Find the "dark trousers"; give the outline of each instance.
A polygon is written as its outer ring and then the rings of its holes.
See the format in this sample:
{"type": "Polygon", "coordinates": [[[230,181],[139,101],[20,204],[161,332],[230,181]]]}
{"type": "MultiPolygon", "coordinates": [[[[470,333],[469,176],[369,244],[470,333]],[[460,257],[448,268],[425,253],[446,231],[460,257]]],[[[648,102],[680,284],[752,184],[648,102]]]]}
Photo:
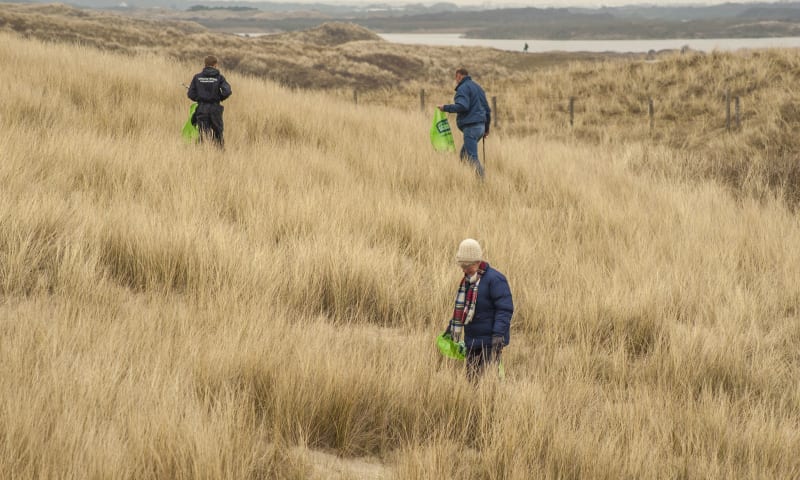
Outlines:
{"type": "Polygon", "coordinates": [[[223,129],[224,131],[223,116],[224,106],[217,104],[206,104],[200,103],[195,112],[196,125],[200,133],[200,142],[208,140],[215,142],[220,146],[224,146],[223,129]]]}
{"type": "Polygon", "coordinates": [[[491,347],[472,349],[468,350],[465,358],[466,364],[466,373],[469,380],[475,381],[486,372],[487,368],[498,368],[501,357],[501,351],[494,352],[491,347]]]}

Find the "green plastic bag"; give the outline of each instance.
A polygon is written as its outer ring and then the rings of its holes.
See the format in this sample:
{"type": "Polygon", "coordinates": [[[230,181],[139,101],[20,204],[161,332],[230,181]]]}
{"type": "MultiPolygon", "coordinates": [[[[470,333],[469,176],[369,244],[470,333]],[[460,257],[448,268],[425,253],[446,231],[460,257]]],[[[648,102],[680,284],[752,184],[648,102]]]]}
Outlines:
{"type": "MultiPolygon", "coordinates": [[[[457,343],[453,341],[449,333],[446,332],[439,335],[436,340],[437,346],[441,354],[446,357],[458,360],[465,360],[465,350],[457,343]]],[[[502,360],[498,362],[498,377],[501,381],[505,379],[505,369],[502,360]]]]}
{"type": "Polygon", "coordinates": [[[449,333],[441,333],[436,340],[437,346],[441,354],[446,357],[458,360],[465,360],[465,355],[464,350],[455,342],[453,340],[449,333]]]}
{"type": "Polygon", "coordinates": [[[182,132],[182,136],[187,142],[191,143],[196,141],[199,137],[199,132],[196,126],[192,122],[192,117],[193,117],[198,104],[196,103],[192,103],[189,110],[189,117],[183,127],[182,132]]]}
{"type": "Polygon", "coordinates": [[[444,151],[455,152],[455,146],[452,133],[446,113],[436,108],[434,114],[433,120],[430,132],[431,143],[436,151],[444,151]]]}

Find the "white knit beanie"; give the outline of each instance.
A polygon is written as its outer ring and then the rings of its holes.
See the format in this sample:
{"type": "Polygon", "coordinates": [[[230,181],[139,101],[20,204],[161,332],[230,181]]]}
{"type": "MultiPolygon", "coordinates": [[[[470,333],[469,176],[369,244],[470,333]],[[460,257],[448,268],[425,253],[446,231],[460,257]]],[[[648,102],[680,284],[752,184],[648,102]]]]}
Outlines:
{"type": "Polygon", "coordinates": [[[460,263],[471,263],[478,262],[483,260],[483,254],[480,245],[475,239],[467,238],[460,243],[456,257],[456,261],[460,263]]]}

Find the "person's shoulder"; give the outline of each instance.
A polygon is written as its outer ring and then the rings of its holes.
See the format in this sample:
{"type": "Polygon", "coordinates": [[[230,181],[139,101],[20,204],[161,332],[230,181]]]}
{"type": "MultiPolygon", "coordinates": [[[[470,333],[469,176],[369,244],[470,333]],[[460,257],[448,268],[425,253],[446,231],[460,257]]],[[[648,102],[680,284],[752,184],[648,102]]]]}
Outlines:
{"type": "Polygon", "coordinates": [[[492,267],[490,267],[491,277],[496,280],[502,282],[506,283],[508,282],[506,277],[503,273],[496,269],[492,267]]]}
{"type": "Polygon", "coordinates": [[[468,87],[472,90],[474,90],[479,92],[483,92],[483,89],[480,84],[479,84],[473,80],[472,79],[469,83],[470,87],[468,87]]]}

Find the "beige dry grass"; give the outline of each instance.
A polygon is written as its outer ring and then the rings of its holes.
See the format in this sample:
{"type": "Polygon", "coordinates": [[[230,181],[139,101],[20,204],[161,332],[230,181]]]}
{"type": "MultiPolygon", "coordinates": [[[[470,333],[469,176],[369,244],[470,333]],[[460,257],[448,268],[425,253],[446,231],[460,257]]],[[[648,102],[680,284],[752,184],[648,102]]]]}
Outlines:
{"type": "Polygon", "coordinates": [[[614,142],[614,131],[596,143],[498,133],[487,143],[488,179],[482,186],[454,157],[430,152],[427,114],[380,106],[356,106],[321,93],[289,91],[275,84],[231,72],[234,95],[226,105],[227,151],[182,144],[177,134],[188,109],[178,86],[195,68],[160,56],[122,56],[77,46],[46,44],[0,34],[0,81],[14,90],[0,99],[0,367],[0,470],[12,478],[439,478],[796,478],[800,473],[799,309],[800,303],[799,218],[772,196],[735,198],[716,182],[651,173],[643,164],[667,165],[688,151],[646,141],[614,142]],[[467,385],[457,367],[438,358],[431,341],[447,319],[459,273],[452,261],[454,247],[466,235],[481,239],[492,263],[509,276],[517,307],[504,384],[467,385]],[[352,462],[333,463],[314,452],[333,453],[352,462]]]}
{"type": "MultiPolygon", "coordinates": [[[[327,24],[310,31],[248,39],[211,32],[193,23],[167,21],[156,11],[149,20],[56,5],[3,4],[0,10],[0,28],[47,41],[74,43],[132,55],[147,53],[182,60],[203,58],[211,45],[227,71],[274,80],[288,86],[321,90],[339,99],[352,102],[355,90],[359,104],[389,106],[411,112],[420,109],[420,90],[425,90],[428,109],[452,98],[452,71],[459,66],[466,66],[497,102],[495,117],[501,129],[510,136],[535,135],[566,141],[577,140],[591,144],[641,142],[672,148],[673,154],[663,158],[645,153],[637,162],[642,170],[683,180],[714,179],[737,193],[756,198],[778,195],[793,209],[800,203],[800,168],[795,160],[799,152],[800,101],[791,86],[800,81],[800,54],[793,50],[706,54],[695,52],[658,55],[655,61],[634,55],[586,54],[522,54],[483,48],[468,49],[397,45],[377,40],[373,33],[351,24],[327,24]],[[741,99],[740,126],[726,132],[725,93],[741,99]],[[574,127],[569,126],[568,99],[575,98],[574,127]],[[654,104],[653,131],[648,116],[649,100],[654,104]]],[[[156,74],[154,80],[170,88],[168,81],[156,74]]]]}
{"type": "Polygon", "coordinates": [[[800,172],[795,161],[798,153],[798,97],[790,86],[800,81],[800,57],[795,51],[759,51],[739,53],[712,53],[660,54],[655,61],[634,55],[584,54],[522,54],[483,48],[468,49],[397,45],[378,40],[373,33],[351,24],[327,24],[309,31],[249,39],[211,32],[193,23],[169,21],[156,11],[149,20],[57,5],[4,4],[0,12],[0,28],[47,41],[69,42],[132,55],[149,53],[181,60],[202,58],[211,45],[227,71],[274,80],[288,86],[321,90],[344,101],[352,101],[355,90],[360,104],[390,106],[409,111],[418,110],[420,90],[425,90],[427,107],[450,100],[452,71],[458,66],[467,66],[498,104],[495,116],[500,127],[508,135],[539,135],[554,139],[587,142],[648,142],[656,146],[667,145],[676,152],[663,162],[646,153],[639,162],[642,169],[682,180],[714,179],[736,192],[757,198],[778,194],[794,209],[800,202],[800,172]],[[726,132],[725,93],[741,99],[741,126],[726,132]],[[569,126],[568,99],[575,98],[574,128],[569,126]],[[653,131],[648,116],[648,101],[654,104],[653,131]]]}

